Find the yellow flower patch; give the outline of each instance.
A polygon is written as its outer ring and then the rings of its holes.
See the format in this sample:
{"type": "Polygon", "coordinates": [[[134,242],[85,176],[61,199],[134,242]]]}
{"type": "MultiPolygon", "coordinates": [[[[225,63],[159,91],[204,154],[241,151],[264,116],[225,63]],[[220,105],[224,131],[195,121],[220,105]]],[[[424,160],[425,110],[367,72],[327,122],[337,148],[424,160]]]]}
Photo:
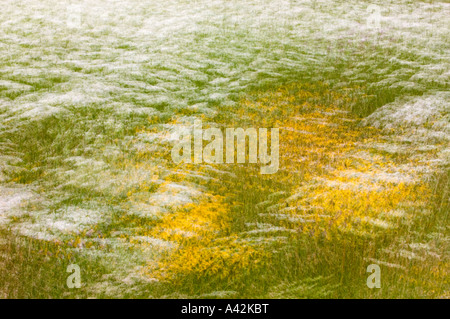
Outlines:
{"type": "MultiPolygon", "coordinates": [[[[210,168],[232,173],[220,176],[235,187],[227,187],[220,180],[210,183],[197,179],[196,183],[208,188],[209,193],[193,204],[188,204],[165,215],[146,235],[168,241],[178,243],[177,247],[156,263],[148,266],[149,274],[161,280],[177,281],[187,275],[194,275],[199,277],[216,276],[223,278],[244,271],[273,253],[262,243],[266,239],[270,239],[272,232],[284,232],[285,236],[309,236],[330,239],[347,232],[371,236],[396,227],[400,215],[393,212],[422,208],[431,196],[431,191],[421,180],[420,172],[413,168],[420,164],[412,159],[399,158],[379,151],[371,146],[383,142],[384,133],[374,128],[359,125],[360,119],[348,111],[358,94],[359,87],[333,92],[324,84],[289,84],[274,91],[253,93],[240,101],[239,107],[224,110],[235,115],[229,117],[233,123],[215,123],[219,126],[230,127],[280,128],[280,169],[278,173],[261,177],[261,181],[269,179],[275,183],[256,185],[239,176],[236,166],[223,164],[219,165],[185,164],[172,167],[175,173],[165,177],[166,182],[177,182],[193,180],[196,175],[207,176],[210,168]],[[244,233],[233,233],[232,226],[235,221],[229,205],[224,202],[227,198],[242,199],[257,189],[275,193],[280,191],[275,185],[281,184],[291,189],[290,194],[274,198],[261,198],[261,202],[271,203],[259,217],[266,216],[262,223],[260,219],[247,224],[263,225],[258,229],[244,233]],[[256,240],[259,244],[250,244],[252,235],[256,240]],[[268,185],[274,185],[272,189],[267,190],[268,185]]],[[[259,174],[251,165],[240,165],[239,170],[247,169],[250,174],[259,174]]],[[[244,206],[244,203],[235,202],[233,206],[244,206]]]]}

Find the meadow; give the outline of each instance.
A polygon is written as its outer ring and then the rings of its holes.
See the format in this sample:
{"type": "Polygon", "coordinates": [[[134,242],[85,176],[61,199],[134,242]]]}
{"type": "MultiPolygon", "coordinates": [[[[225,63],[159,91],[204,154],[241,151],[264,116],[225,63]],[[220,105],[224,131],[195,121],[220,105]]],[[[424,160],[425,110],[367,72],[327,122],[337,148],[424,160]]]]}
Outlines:
{"type": "Polygon", "coordinates": [[[155,1],[5,1],[0,14],[0,297],[11,298],[449,298],[449,161],[450,157],[449,28],[450,4],[443,1],[313,1],[309,0],[155,1]],[[276,174],[261,174],[259,163],[175,163],[170,154],[177,131],[201,119],[204,127],[279,128],[280,164],[276,174]],[[67,265],[80,265],[82,288],[67,288],[67,265]],[[381,267],[381,288],[367,288],[367,267],[373,263],[381,267]]]}

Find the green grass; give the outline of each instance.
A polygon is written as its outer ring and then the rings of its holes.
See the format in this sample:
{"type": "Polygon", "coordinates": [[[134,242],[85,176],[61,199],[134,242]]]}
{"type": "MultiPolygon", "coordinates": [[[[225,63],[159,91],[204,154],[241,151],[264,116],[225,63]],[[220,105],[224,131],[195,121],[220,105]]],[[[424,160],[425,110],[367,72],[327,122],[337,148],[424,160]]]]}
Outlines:
{"type": "MultiPolygon", "coordinates": [[[[360,236],[347,234],[328,240],[321,238],[312,238],[304,234],[289,239],[288,243],[283,243],[267,246],[274,253],[255,267],[244,269],[225,279],[212,276],[188,276],[165,292],[170,296],[187,296],[208,297],[211,291],[235,291],[230,296],[234,298],[448,298],[449,283],[445,276],[448,272],[449,229],[448,228],[449,214],[450,171],[448,170],[435,174],[430,183],[434,190],[432,201],[426,204],[431,213],[423,215],[417,210],[417,216],[407,223],[401,224],[394,231],[380,232],[372,238],[365,238],[360,236]],[[410,244],[421,242],[436,248],[442,259],[427,257],[425,261],[419,260],[410,260],[399,255],[391,256],[385,253],[384,249],[398,250],[410,244]],[[367,278],[370,274],[366,272],[367,265],[374,263],[367,259],[386,260],[405,269],[401,269],[380,265],[382,289],[369,289],[366,285],[367,278]],[[440,269],[445,271],[436,277],[432,270],[440,269]]],[[[259,220],[254,206],[267,198],[268,194],[260,191],[265,186],[273,187],[270,180],[263,180],[245,170],[239,170],[235,180],[227,180],[226,185],[231,188],[243,205],[234,208],[231,233],[239,233],[245,230],[245,223],[259,220]],[[254,180],[250,185],[236,190],[236,185],[240,184],[238,180],[254,180]]],[[[233,202],[233,198],[228,199],[233,202]]]]}
{"type": "MultiPolygon", "coordinates": [[[[430,183],[434,190],[433,202],[426,203],[432,213],[425,215],[418,214],[410,223],[402,224],[393,232],[379,233],[375,238],[347,235],[328,240],[301,235],[289,239],[288,243],[271,245],[272,254],[256,266],[236,272],[227,280],[212,276],[187,276],[176,284],[164,283],[140,284],[131,292],[125,288],[118,296],[142,298],[153,297],[174,297],[181,296],[208,297],[211,291],[233,291],[232,297],[254,298],[433,298],[445,296],[448,290],[448,283],[444,279],[439,284],[428,270],[432,268],[447,267],[446,254],[448,250],[449,170],[437,174],[430,183]],[[395,256],[386,258],[383,248],[399,249],[405,245],[413,242],[426,242],[437,247],[445,260],[437,261],[431,258],[425,263],[395,256]],[[382,290],[368,289],[366,283],[368,258],[386,259],[407,269],[403,270],[382,266],[382,290]],[[419,277],[423,282],[414,284],[408,280],[419,277]],[[432,289],[424,283],[432,284],[432,289]]],[[[7,260],[0,263],[2,278],[3,295],[8,298],[81,298],[91,296],[89,285],[102,281],[101,277],[112,270],[97,260],[91,260],[67,247],[20,237],[7,231],[2,231],[2,236],[7,242],[1,247],[7,260]],[[65,284],[68,274],[64,271],[69,263],[82,265],[84,289],[67,289],[65,284]]],[[[85,144],[107,144],[133,133],[136,127],[143,124],[148,118],[130,118],[121,131],[108,130],[98,119],[106,114],[102,111],[81,108],[76,119],[64,116],[48,117],[32,125],[26,124],[18,129],[19,133],[7,135],[7,139],[18,145],[18,149],[27,150],[24,155],[23,169],[11,178],[21,183],[34,183],[48,180],[48,185],[58,185],[52,176],[42,175],[49,169],[70,165],[63,161],[66,157],[78,155],[96,155],[85,153],[85,144]],[[89,130],[102,140],[88,140],[83,134],[89,130]]],[[[259,210],[255,208],[257,204],[265,200],[272,190],[289,191],[289,186],[278,183],[269,177],[261,177],[252,166],[244,165],[231,170],[237,177],[221,178],[220,186],[211,184],[209,188],[220,194],[234,194],[226,202],[241,204],[232,208],[232,222],[229,234],[238,234],[246,230],[246,223],[258,221],[259,210]],[[248,181],[245,185],[238,181],[248,181]]],[[[64,187],[64,192],[69,195],[65,200],[56,202],[53,209],[67,205],[80,205],[93,199],[101,203],[119,205],[122,199],[76,187],[64,187]]],[[[117,210],[111,223],[100,227],[104,234],[125,227],[132,228],[141,225],[153,226],[155,222],[133,217],[122,219],[127,211],[117,210]]],[[[236,121],[231,112],[224,112],[216,117],[217,122],[236,121]]],[[[358,113],[365,113],[364,103],[354,106],[360,108],[358,113]]],[[[112,297],[101,293],[95,297],[112,297]]]]}
{"type": "MultiPolygon", "coordinates": [[[[115,297],[207,297],[213,291],[234,291],[233,297],[256,298],[262,297],[297,298],[429,298],[448,297],[448,280],[435,278],[432,269],[448,269],[448,254],[449,170],[445,167],[442,172],[437,172],[429,183],[434,191],[433,200],[427,204],[430,214],[417,214],[414,219],[398,226],[394,232],[379,233],[375,239],[347,235],[331,241],[301,235],[289,239],[288,243],[270,246],[273,253],[259,264],[234,274],[227,280],[211,276],[186,276],[178,284],[163,283],[137,284],[131,289],[111,278],[111,284],[117,288],[115,297]],[[398,251],[407,244],[425,242],[437,248],[443,260],[430,257],[420,261],[390,255],[382,249],[398,251]],[[382,266],[382,290],[371,290],[366,287],[367,258],[385,260],[403,266],[406,270],[382,266]],[[410,281],[419,278],[420,282],[410,281]]],[[[389,75],[405,67],[395,58],[418,63],[395,80],[406,80],[425,66],[436,62],[435,58],[422,56],[409,50],[398,51],[397,45],[402,39],[392,39],[392,45],[349,44],[346,39],[311,40],[303,47],[296,46],[298,41],[282,41],[276,36],[259,39],[250,30],[224,26],[219,36],[217,30],[197,32],[188,47],[200,55],[188,62],[199,60],[202,77],[183,77],[167,89],[167,96],[191,105],[204,102],[213,110],[219,111],[213,120],[219,123],[232,123],[236,122],[235,106],[225,108],[220,101],[209,101],[203,91],[212,92],[208,81],[223,75],[210,61],[224,63],[238,70],[259,71],[258,76],[244,89],[230,89],[228,99],[235,102],[255,89],[268,91],[290,82],[316,83],[319,79],[337,90],[343,82],[345,86],[360,85],[350,110],[361,117],[368,116],[380,107],[406,95],[419,95],[436,90],[447,90],[447,85],[429,80],[411,89],[377,84],[389,75]],[[256,55],[276,62],[287,56],[305,68],[301,69],[282,65],[261,70],[242,67],[255,61],[256,55]],[[315,53],[316,62],[307,60],[316,48],[323,48],[322,53],[315,53]],[[238,53],[250,53],[243,59],[238,53]],[[326,46],[331,46],[331,53],[326,53],[326,46]]],[[[125,95],[121,89],[108,94],[108,102],[124,103],[155,110],[155,116],[118,114],[101,103],[91,103],[85,106],[62,105],[67,112],[41,118],[5,120],[1,125],[0,140],[2,155],[17,156],[21,161],[14,164],[6,182],[32,185],[52,201],[48,208],[53,211],[70,205],[81,206],[94,202],[112,214],[110,221],[99,225],[97,230],[106,235],[117,230],[143,227],[152,228],[158,221],[128,215],[127,208],[121,205],[127,200],[127,188],[121,194],[96,190],[89,186],[64,185],[67,180],[59,173],[74,169],[74,164],[64,160],[72,156],[83,156],[115,164],[125,158],[137,160],[126,139],[135,135],[136,129],[168,123],[179,115],[200,115],[197,111],[173,105],[165,100],[155,100],[151,91],[118,81],[119,88],[149,95],[148,100],[133,94],[125,95]],[[116,157],[105,156],[101,150],[107,146],[116,146],[122,155],[116,157]],[[115,125],[107,125],[109,119],[115,125]]],[[[89,290],[97,283],[109,280],[102,277],[114,271],[114,267],[100,257],[90,258],[67,246],[20,237],[12,231],[1,229],[0,295],[7,298],[59,298],[112,297],[106,293],[89,290]],[[71,262],[81,265],[83,288],[79,290],[66,288],[66,268],[71,262]]],[[[221,185],[206,185],[217,194],[228,193],[227,203],[232,205],[232,221],[229,234],[238,234],[246,230],[246,223],[259,221],[257,204],[267,199],[271,189],[289,191],[289,186],[260,176],[252,167],[242,166],[232,170],[238,177],[222,179],[221,185]],[[247,186],[241,184],[242,179],[249,182],[247,186]]],[[[7,90],[0,88],[0,98],[13,102],[32,93],[64,92],[71,84],[69,76],[43,72],[36,76],[14,75],[1,71],[0,79],[28,85],[28,89],[7,90]]],[[[81,82],[89,76],[117,81],[114,72],[96,64],[97,60],[112,63],[121,53],[103,56],[103,45],[90,45],[85,62],[93,63],[79,66],[67,61],[57,66],[75,72],[81,82]]],[[[123,72],[121,79],[156,85],[169,81],[155,71],[166,71],[170,75],[178,74],[178,66],[165,66],[166,62],[176,58],[176,54],[157,64],[142,64],[143,73],[123,72]]],[[[71,40],[55,38],[51,44],[61,59],[74,52],[86,49],[71,40]]],[[[17,54],[1,60],[1,67],[32,68],[32,62],[15,62],[21,57],[17,54]]],[[[128,42],[115,41],[114,46],[117,50],[136,51],[138,46],[132,39],[128,42]]],[[[40,50],[42,44],[25,44],[22,49],[40,50]]],[[[396,161],[406,161],[409,154],[397,154],[396,161]]],[[[0,114],[6,118],[6,110],[0,109],[0,114]]],[[[35,208],[29,207],[31,216],[35,208]]],[[[232,80],[241,80],[237,75],[232,80]]]]}
{"type": "Polygon", "coordinates": [[[2,240],[0,246],[0,298],[22,299],[73,298],[86,298],[90,295],[85,291],[86,286],[85,284],[79,289],[74,288],[69,289],[66,283],[68,277],[71,273],[66,271],[69,264],[78,264],[82,270],[81,275],[82,283],[94,282],[99,280],[101,275],[104,270],[95,259],[90,259],[82,258],[64,248],[49,242],[45,242],[19,236],[7,230],[0,230],[0,236],[2,240]]]}

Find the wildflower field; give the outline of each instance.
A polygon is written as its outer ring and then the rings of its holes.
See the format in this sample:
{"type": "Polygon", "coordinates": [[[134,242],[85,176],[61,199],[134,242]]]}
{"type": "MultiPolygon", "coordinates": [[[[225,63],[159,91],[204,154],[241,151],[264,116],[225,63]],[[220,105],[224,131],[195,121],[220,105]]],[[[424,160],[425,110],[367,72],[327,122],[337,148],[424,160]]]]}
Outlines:
{"type": "Polygon", "coordinates": [[[449,84],[450,3],[445,1],[203,0],[127,0],[71,1],[3,0],[0,15],[0,298],[450,298],[450,229],[449,220],[450,101],[449,84]],[[244,163],[174,162],[172,149],[179,132],[200,120],[205,128],[216,128],[222,133],[228,128],[278,128],[279,162],[276,172],[262,175],[260,163],[249,163],[250,149],[244,163]],[[381,270],[381,288],[367,287],[368,265],[378,265],[381,270]],[[81,287],[67,287],[68,265],[80,266],[81,287]]]}

